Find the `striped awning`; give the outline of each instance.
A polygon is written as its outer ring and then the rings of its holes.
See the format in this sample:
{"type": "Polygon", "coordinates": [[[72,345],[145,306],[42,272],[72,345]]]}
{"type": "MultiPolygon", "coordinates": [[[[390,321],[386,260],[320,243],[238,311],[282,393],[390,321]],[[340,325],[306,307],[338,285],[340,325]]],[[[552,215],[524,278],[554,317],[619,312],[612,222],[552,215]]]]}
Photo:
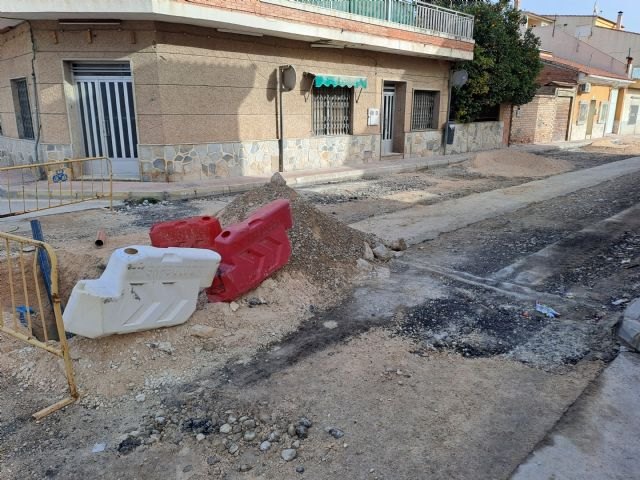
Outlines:
{"type": "Polygon", "coordinates": [[[349,76],[330,74],[310,73],[308,74],[314,76],[314,87],[320,87],[324,86],[329,87],[342,87],[365,88],[367,87],[367,77],[349,76]]]}

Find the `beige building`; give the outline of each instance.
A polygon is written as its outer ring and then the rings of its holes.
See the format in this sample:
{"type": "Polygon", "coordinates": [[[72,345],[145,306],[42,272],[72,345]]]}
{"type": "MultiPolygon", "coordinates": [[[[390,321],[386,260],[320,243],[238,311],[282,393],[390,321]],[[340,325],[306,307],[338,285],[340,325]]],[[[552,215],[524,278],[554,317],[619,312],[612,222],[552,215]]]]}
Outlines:
{"type": "MultiPolygon", "coordinates": [[[[352,1],[349,13],[336,7],[336,2],[285,0],[249,0],[234,2],[215,0],[144,2],[95,0],[91,2],[0,0],[0,16],[17,20],[0,20],[0,164],[17,164],[93,156],[110,156],[116,178],[167,181],[268,174],[277,171],[323,168],[441,152],[447,110],[449,74],[453,61],[473,58],[473,17],[420,2],[352,1]],[[279,99],[282,66],[292,66],[296,77],[279,99]]],[[[501,125],[489,129],[502,138],[501,125]]]]}

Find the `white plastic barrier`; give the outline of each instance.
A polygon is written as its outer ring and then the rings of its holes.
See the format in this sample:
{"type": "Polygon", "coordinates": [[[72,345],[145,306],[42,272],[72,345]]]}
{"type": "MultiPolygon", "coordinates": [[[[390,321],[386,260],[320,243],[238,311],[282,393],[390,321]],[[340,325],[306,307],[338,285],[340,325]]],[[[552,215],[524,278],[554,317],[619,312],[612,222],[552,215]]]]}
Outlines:
{"type": "Polygon", "coordinates": [[[211,285],[220,261],[220,256],[212,250],[189,248],[159,248],[148,246],[133,246],[117,250],[113,253],[105,270],[98,280],[80,280],[74,288],[63,314],[65,328],[68,332],[91,338],[132,332],[177,325],[186,322],[195,310],[199,291],[211,285]]]}

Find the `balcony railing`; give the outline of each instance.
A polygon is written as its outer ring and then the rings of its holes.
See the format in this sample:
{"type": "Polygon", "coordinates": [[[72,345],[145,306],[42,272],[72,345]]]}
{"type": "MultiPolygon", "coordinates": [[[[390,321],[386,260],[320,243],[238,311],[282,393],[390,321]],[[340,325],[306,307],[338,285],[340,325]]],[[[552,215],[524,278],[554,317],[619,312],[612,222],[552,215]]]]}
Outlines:
{"type": "Polygon", "coordinates": [[[431,4],[421,0],[289,0],[294,2],[343,12],[411,27],[427,33],[443,34],[466,40],[472,40],[474,21],[473,16],[431,4]]]}

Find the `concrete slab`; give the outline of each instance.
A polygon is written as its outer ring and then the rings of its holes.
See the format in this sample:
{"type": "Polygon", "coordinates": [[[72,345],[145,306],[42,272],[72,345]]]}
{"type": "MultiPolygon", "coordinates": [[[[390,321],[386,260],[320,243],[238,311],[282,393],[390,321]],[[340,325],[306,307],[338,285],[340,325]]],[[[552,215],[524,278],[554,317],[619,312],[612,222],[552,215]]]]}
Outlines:
{"type": "Polygon", "coordinates": [[[558,424],[550,433],[547,438],[513,474],[512,480],[540,480],[544,479],[567,480],[573,479],[590,480],[638,478],[638,453],[640,449],[640,417],[637,413],[640,408],[640,356],[625,351],[617,357],[593,384],[589,386],[558,424]]]}
{"type": "Polygon", "coordinates": [[[476,194],[427,206],[420,205],[387,214],[377,216],[352,224],[353,228],[376,235],[390,242],[402,236],[410,245],[436,238],[442,233],[449,232],[486,219],[512,212],[533,203],[564,195],[608,181],[640,170],[640,156],[610,163],[587,169],[574,171],[512,187],[476,194]]]}

